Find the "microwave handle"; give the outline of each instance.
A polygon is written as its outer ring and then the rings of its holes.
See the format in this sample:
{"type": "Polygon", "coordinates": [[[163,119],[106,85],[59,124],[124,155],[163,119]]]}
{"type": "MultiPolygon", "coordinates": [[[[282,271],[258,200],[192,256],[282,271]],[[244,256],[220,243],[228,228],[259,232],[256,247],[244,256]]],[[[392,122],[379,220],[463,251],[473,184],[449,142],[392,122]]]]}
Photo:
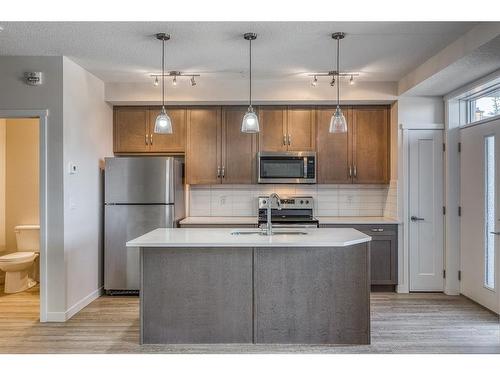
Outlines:
{"type": "Polygon", "coordinates": [[[304,168],[304,178],[307,178],[308,173],[306,172],[308,172],[307,167],[308,169],[308,162],[307,164],[308,158],[306,157],[303,158],[304,168]]]}

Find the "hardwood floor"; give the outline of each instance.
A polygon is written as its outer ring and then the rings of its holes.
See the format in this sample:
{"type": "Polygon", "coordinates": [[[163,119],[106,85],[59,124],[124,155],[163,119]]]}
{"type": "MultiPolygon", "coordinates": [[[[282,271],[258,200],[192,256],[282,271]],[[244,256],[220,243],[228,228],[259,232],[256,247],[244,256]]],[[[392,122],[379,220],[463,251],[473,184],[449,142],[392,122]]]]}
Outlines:
{"type": "Polygon", "coordinates": [[[0,353],[500,353],[500,326],[498,317],[462,296],[448,296],[441,294],[410,294],[372,293],[372,344],[365,346],[278,345],[143,345],[138,344],[139,334],[138,297],[102,297],[90,304],[66,323],[38,323],[38,288],[33,288],[26,292],[13,295],[0,294],[0,353]]]}

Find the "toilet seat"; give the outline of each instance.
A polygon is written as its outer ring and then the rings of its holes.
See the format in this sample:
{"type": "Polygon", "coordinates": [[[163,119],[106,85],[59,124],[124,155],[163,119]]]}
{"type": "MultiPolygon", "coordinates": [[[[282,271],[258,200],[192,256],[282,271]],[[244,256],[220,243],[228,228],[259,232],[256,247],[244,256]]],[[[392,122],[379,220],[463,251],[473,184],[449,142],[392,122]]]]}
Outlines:
{"type": "Polygon", "coordinates": [[[16,252],[1,256],[0,257],[0,262],[9,263],[19,262],[28,261],[32,259],[35,255],[37,253],[33,252],[16,252]]]}

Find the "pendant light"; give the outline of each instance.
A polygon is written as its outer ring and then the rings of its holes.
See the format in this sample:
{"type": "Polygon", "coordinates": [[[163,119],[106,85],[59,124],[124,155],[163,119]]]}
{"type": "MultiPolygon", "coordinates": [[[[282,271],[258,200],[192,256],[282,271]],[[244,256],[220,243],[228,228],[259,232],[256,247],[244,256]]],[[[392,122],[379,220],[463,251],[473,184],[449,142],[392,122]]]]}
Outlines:
{"type": "Polygon", "coordinates": [[[347,125],[345,117],[342,112],[340,108],[340,76],[339,74],[340,70],[339,66],[340,44],[340,40],[344,38],[345,34],[342,32],[337,32],[332,34],[332,38],[337,41],[337,53],[336,57],[337,61],[337,67],[336,71],[337,79],[337,106],[335,112],[332,116],[330,121],[329,132],[332,133],[343,133],[347,132],[347,125]]]}
{"type": "Polygon", "coordinates": [[[249,89],[249,106],[247,111],[243,118],[242,122],[241,131],[245,133],[258,133],[260,129],[259,128],[259,123],[257,114],[254,111],[252,105],[252,41],[257,38],[257,34],[253,33],[244,33],[244,39],[249,41],[249,89]]]}
{"type": "Polygon", "coordinates": [[[162,108],[160,113],[157,117],[155,122],[154,133],[163,134],[172,134],[173,132],[171,119],[167,113],[165,107],[165,45],[165,41],[168,41],[170,39],[170,35],[165,33],[156,33],[156,38],[162,42],[162,108]]]}

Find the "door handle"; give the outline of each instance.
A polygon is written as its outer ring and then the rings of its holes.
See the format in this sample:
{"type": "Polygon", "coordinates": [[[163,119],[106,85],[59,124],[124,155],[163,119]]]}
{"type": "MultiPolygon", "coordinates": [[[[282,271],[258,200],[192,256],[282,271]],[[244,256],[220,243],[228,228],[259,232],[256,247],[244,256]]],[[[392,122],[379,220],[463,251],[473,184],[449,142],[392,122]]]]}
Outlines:
{"type": "Polygon", "coordinates": [[[490,234],[499,235],[500,235],[500,232],[490,232],[490,234]]]}
{"type": "Polygon", "coordinates": [[[424,219],[425,218],[421,218],[416,216],[411,216],[410,220],[414,222],[417,221],[423,221],[424,219]]]}

